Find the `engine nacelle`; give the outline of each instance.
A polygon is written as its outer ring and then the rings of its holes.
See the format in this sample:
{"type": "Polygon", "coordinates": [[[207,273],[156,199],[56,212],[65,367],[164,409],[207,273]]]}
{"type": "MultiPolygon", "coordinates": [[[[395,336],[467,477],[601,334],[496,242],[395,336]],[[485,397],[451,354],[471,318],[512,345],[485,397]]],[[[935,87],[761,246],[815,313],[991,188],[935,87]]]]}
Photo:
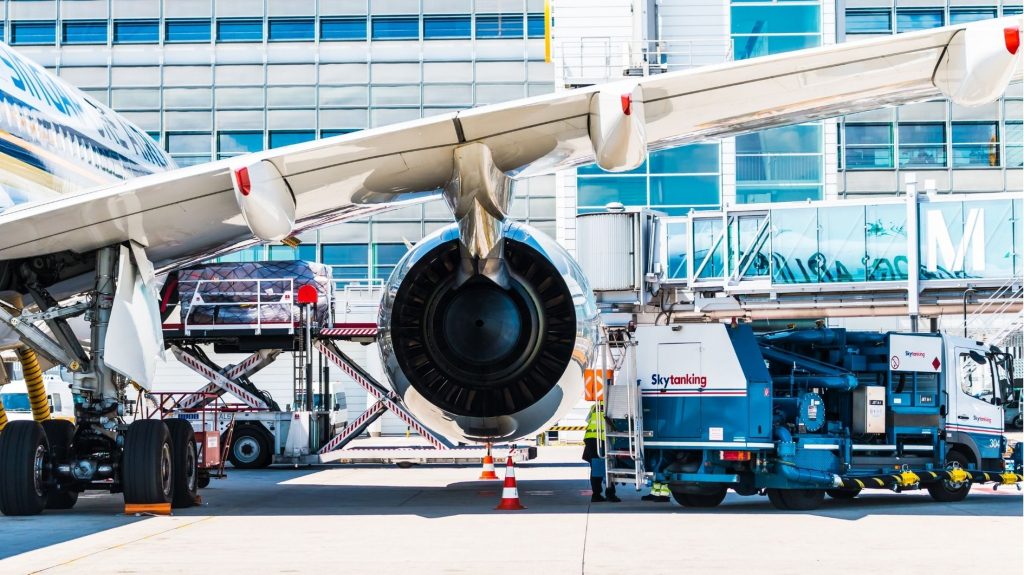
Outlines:
{"type": "Polygon", "coordinates": [[[460,259],[458,227],[452,225],[422,240],[400,261],[389,281],[380,310],[380,350],[384,368],[395,391],[401,395],[407,407],[423,424],[453,440],[465,442],[506,441],[529,436],[553,424],[581,398],[585,373],[596,347],[598,314],[592,293],[579,265],[553,239],[521,223],[503,224],[504,256],[512,280],[508,290],[480,275],[455,288],[460,259]]]}

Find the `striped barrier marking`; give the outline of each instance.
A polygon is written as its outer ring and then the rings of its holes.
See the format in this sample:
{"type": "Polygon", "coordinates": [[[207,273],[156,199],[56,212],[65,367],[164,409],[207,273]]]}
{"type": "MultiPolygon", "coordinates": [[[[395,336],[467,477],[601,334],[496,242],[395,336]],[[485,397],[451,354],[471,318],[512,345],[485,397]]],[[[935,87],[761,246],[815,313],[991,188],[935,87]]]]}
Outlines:
{"type": "Polygon", "coordinates": [[[384,392],[380,386],[367,380],[355,369],[349,363],[333,345],[318,341],[315,346],[332,362],[378,400],[384,401],[388,409],[395,413],[406,424],[438,449],[446,449],[450,447],[446,442],[420,424],[416,419],[394,400],[398,397],[391,391],[384,392]]]}
{"type": "Polygon", "coordinates": [[[176,347],[173,347],[174,354],[180,362],[189,367],[208,380],[219,387],[231,393],[252,407],[262,409],[268,409],[267,404],[261,399],[245,390],[238,385],[212,369],[208,366],[200,362],[176,347]]]}
{"type": "MultiPolygon", "coordinates": [[[[214,383],[209,383],[194,394],[186,396],[179,404],[180,409],[195,409],[204,406],[214,400],[208,395],[213,394],[222,395],[227,390],[214,383]]],[[[265,360],[261,351],[257,351],[241,362],[227,368],[223,373],[223,377],[229,380],[234,380],[261,364],[265,360]]],[[[277,356],[280,352],[268,354],[265,365],[269,365],[277,356]]],[[[180,357],[176,351],[176,357],[180,357]]]]}
{"type": "Polygon", "coordinates": [[[547,429],[549,431],[585,431],[587,426],[585,425],[580,425],[578,426],[553,426],[547,429]]]}
{"type": "Polygon", "coordinates": [[[318,335],[322,337],[336,338],[349,337],[372,337],[377,335],[379,329],[375,326],[370,327],[355,327],[333,328],[321,329],[318,335]]]}
{"type": "Polygon", "coordinates": [[[349,424],[339,433],[320,449],[319,454],[323,454],[335,450],[342,444],[347,442],[360,433],[367,426],[387,411],[387,407],[384,401],[378,399],[370,408],[365,411],[354,421],[349,424]]]}

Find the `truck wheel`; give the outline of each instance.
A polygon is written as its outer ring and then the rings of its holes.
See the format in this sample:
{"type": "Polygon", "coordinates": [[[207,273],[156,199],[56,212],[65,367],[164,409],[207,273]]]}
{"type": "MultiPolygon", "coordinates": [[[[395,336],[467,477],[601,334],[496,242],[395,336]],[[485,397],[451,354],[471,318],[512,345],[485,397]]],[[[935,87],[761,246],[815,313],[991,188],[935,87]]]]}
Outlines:
{"type": "Polygon", "coordinates": [[[272,461],[272,455],[271,448],[272,440],[267,432],[254,425],[244,425],[236,428],[229,452],[229,460],[235,468],[248,469],[266,468],[272,461]]]}
{"type": "Polygon", "coordinates": [[[211,481],[211,477],[208,470],[199,470],[198,479],[198,487],[201,489],[208,487],[211,481]]]}
{"type": "Polygon", "coordinates": [[[198,495],[198,482],[197,453],[194,430],[190,422],[180,419],[173,418],[165,420],[171,440],[173,464],[173,499],[172,503],[175,508],[185,508],[193,506],[198,495]]]}
{"type": "Polygon", "coordinates": [[[782,490],[773,488],[767,488],[765,491],[768,498],[773,507],[780,510],[788,510],[789,508],[786,500],[782,498],[781,494],[782,490]]]}
{"type": "MultiPolygon", "coordinates": [[[[72,455],[71,446],[75,429],[71,421],[50,419],[40,423],[49,443],[50,459],[53,465],[69,460],[72,455]]],[[[72,509],[77,502],[79,495],[78,491],[61,488],[58,484],[49,492],[46,509],[72,509]]]]}
{"type": "MultiPolygon", "coordinates": [[[[927,489],[932,498],[936,501],[943,502],[958,502],[964,500],[967,496],[970,490],[971,486],[969,481],[958,484],[950,481],[942,481],[933,483],[927,485],[927,489]]],[[[955,463],[965,470],[968,464],[968,457],[956,450],[951,450],[946,454],[947,466],[948,467],[955,463]]]]}
{"type": "Polygon", "coordinates": [[[681,505],[685,507],[698,508],[710,508],[717,507],[725,499],[727,492],[727,488],[723,487],[720,491],[710,494],[691,494],[672,492],[673,498],[681,505]]]}
{"type": "Polygon", "coordinates": [[[173,450],[167,425],[161,420],[142,419],[132,423],[126,433],[121,466],[124,499],[126,504],[156,504],[171,503],[174,493],[173,450]]]}
{"type": "Polygon", "coordinates": [[[859,495],[861,491],[860,487],[855,489],[830,489],[825,491],[832,499],[843,500],[849,500],[853,499],[859,495]]]}
{"type": "Polygon", "coordinates": [[[789,489],[781,491],[780,495],[785,502],[788,509],[800,511],[807,511],[819,508],[824,501],[825,491],[817,489],[789,489]]]}
{"type": "Polygon", "coordinates": [[[0,435],[0,512],[9,516],[21,516],[40,514],[46,506],[48,484],[50,480],[50,457],[48,443],[42,427],[34,421],[11,421],[0,435]]]}

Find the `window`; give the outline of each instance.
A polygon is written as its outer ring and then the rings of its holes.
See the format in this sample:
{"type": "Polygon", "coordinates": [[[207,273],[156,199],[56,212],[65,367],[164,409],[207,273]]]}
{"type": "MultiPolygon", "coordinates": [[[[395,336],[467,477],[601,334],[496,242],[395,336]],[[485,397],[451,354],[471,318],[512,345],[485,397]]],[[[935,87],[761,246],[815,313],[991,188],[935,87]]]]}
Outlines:
{"type": "Polygon", "coordinates": [[[372,38],[376,40],[401,40],[412,39],[414,40],[419,38],[419,17],[375,17],[372,22],[372,38]]]}
{"type": "Polygon", "coordinates": [[[1006,151],[1005,162],[1006,167],[1011,168],[1017,168],[1024,167],[1024,125],[1020,122],[1011,122],[1007,121],[1005,125],[1006,151]]]}
{"type": "Polygon", "coordinates": [[[165,26],[165,42],[209,42],[211,39],[211,23],[207,20],[167,20],[165,26]]]}
{"type": "Polygon", "coordinates": [[[738,197],[743,197],[755,201],[780,201],[781,192],[794,185],[798,188],[800,197],[820,200],[820,185],[823,180],[822,125],[816,123],[781,127],[736,137],[736,176],[738,197]]]}
{"type": "Polygon", "coordinates": [[[643,176],[616,176],[594,177],[578,177],[578,203],[580,207],[588,206],[601,208],[612,202],[619,202],[628,206],[642,206],[647,205],[647,178],[643,176]]]}
{"type": "Polygon", "coordinates": [[[352,40],[366,40],[367,32],[367,24],[365,19],[322,19],[320,23],[320,41],[327,41],[352,40]]]}
{"type": "Polygon", "coordinates": [[[63,24],[62,42],[66,44],[105,44],[107,41],[107,21],[65,21],[63,24]]]}
{"type": "Polygon", "coordinates": [[[1024,7],[1018,6],[1003,6],[1003,16],[1016,15],[1021,15],[1024,11],[1024,7]]]}
{"type": "Polygon", "coordinates": [[[650,205],[655,206],[663,205],[682,206],[699,205],[718,206],[720,202],[719,193],[719,177],[715,176],[651,176],[650,181],[650,205]]]}
{"type": "Polygon", "coordinates": [[[649,154],[650,174],[693,173],[719,173],[719,147],[715,144],[691,144],[674,148],[653,152],[649,154]]]}
{"type": "Polygon", "coordinates": [[[268,256],[271,261],[293,260],[299,260],[311,262],[316,262],[316,246],[313,244],[301,244],[296,247],[282,245],[270,245],[268,256]]]}
{"type": "Polygon", "coordinates": [[[960,353],[959,358],[959,368],[961,388],[963,392],[975,398],[990,401],[995,397],[994,379],[992,373],[991,366],[984,356],[977,352],[971,353],[960,353]]]}
{"type": "Polygon", "coordinates": [[[943,26],[944,22],[943,10],[939,9],[929,9],[925,10],[915,9],[897,9],[897,33],[928,29],[943,26]]]}
{"type": "Polygon", "coordinates": [[[140,43],[155,43],[159,41],[159,25],[157,21],[153,20],[128,20],[126,21],[114,21],[114,27],[113,40],[115,44],[140,43]]]}
{"type": "Polygon", "coordinates": [[[374,261],[374,275],[376,278],[385,279],[389,278],[396,265],[407,252],[407,248],[405,244],[401,243],[380,243],[373,245],[374,261]]]}
{"type": "Polygon", "coordinates": [[[236,20],[219,20],[217,23],[217,42],[260,42],[263,38],[263,24],[262,20],[249,19],[240,19],[236,20]]]}
{"type": "Polygon", "coordinates": [[[220,132],[218,135],[218,158],[223,158],[248,153],[257,152],[263,150],[263,133],[256,131],[251,131],[247,132],[220,132]]]}
{"type": "Polygon", "coordinates": [[[918,123],[908,124],[900,123],[898,128],[899,142],[899,166],[917,168],[941,168],[946,166],[945,129],[945,123],[918,123]]]}
{"type": "Polygon", "coordinates": [[[338,130],[321,130],[321,138],[325,138],[334,137],[359,131],[355,129],[340,129],[338,130]]]}
{"type": "Polygon", "coordinates": [[[369,261],[367,244],[323,244],[321,248],[321,262],[331,266],[334,279],[341,280],[364,279],[368,277],[369,261]]]}
{"type": "Polygon", "coordinates": [[[545,38],[545,20],[543,14],[530,14],[527,18],[527,36],[530,38],[545,38]]]}
{"type": "Polygon", "coordinates": [[[891,14],[890,10],[848,10],[845,15],[846,21],[846,34],[880,34],[891,33],[892,29],[891,14]]]}
{"type": "Polygon", "coordinates": [[[820,45],[820,6],[814,5],[780,4],[766,5],[733,5],[731,11],[731,29],[734,54],[734,58],[738,60],[813,47],[820,45]]]}
{"type": "Polygon", "coordinates": [[[36,22],[20,21],[11,23],[11,45],[36,45],[55,44],[56,40],[56,28],[55,22],[50,21],[46,22],[36,22]]]}
{"type": "Polygon", "coordinates": [[[425,39],[437,39],[441,38],[452,39],[469,39],[471,36],[471,20],[469,16],[425,16],[423,23],[423,33],[425,39]]]}
{"type": "Polygon", "coordinates": [[[952,122],[952,144],[953,168],[977,168],[996,167],[1000,165],[998,131],[997,122],[952,122]]]}
{"type": "Polygon", "coordinates": [[[269,149],[277,148],[300,143],[316,140],[315,131],[310,130],[308,131],[271,131],[269,134],[269,149]]]}
{"type": "Polygon", "coordinates": [[[861,124],[847,123],[844,128],[845,152],[844,162],[847,169],[853,170],[860,169],[890,169],[894,167],[893,156],[893,138],[892,125],[887,123],[881,124],[861,124]]]}
{"type": "Polygon", "coordinates": [[[167,150],[175,160],[179,166],[188,166],[210,161],[211,141],[211,133],[168,133],[166,137],[167,150]]]}
{"type": "Polygon", "coordinates": [[[511,13],[476,17],[476,38],[522,38],[524,34],[524,21],[523,14],[519,13],[511,13]]]}
{"type": "Polygon", "coordinates": [[[306,41],[314,39],[315,31],[314,19],[271,19],[269,22],[268,41],[306,41]]]}
{"type": "Polygon", "coordinates": [[[982,20],[996,18],[996,9],[994,8],[950,8],[950,24],[962,24],[982,20]]]}

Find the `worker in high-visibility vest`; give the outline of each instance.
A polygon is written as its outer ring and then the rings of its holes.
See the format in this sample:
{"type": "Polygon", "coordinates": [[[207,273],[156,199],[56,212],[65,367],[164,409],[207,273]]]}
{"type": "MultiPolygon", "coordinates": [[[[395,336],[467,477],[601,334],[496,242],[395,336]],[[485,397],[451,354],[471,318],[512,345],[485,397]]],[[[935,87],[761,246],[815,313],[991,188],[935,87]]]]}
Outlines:
{"type": "Polygon", "coordinates": [[[605,430],[609,423],[605,417],[605,421],[601,421],[601,415],[598,411],[596,402],[591,408],[587,418],[587,426],[584,436],[584,449],[582,458],[590,464],[590,480],[592,488],[592,502],[601,502],[605,501],[616,502],[622,501],[616,496],[614,484],[609,484],[602,497],[602,485],[606,474],[605,469],[605,461],[598,453],[598,442],[605,443],[605,430]]]}

